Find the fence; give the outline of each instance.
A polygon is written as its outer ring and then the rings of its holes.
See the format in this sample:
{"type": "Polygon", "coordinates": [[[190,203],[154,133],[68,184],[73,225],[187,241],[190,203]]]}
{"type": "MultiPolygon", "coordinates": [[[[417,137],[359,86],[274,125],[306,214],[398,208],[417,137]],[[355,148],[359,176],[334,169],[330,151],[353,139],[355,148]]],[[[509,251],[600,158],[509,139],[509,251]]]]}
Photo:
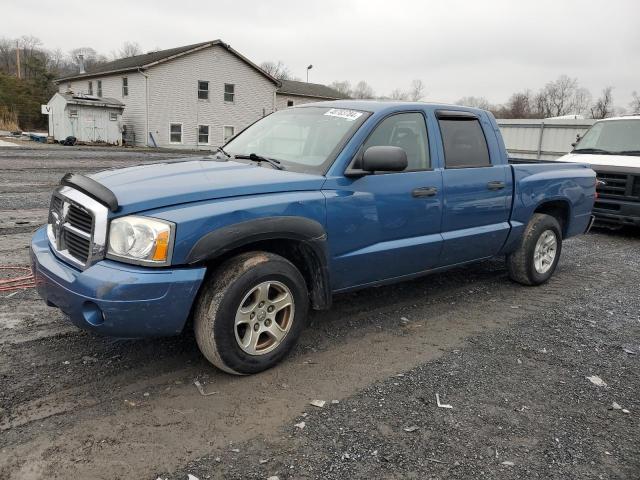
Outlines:
{"type": "Polygon", "coordinates": [[[498,122],[505,144],[510,156],[515,158],[549,160],[555,159],[569,152],[572,148],[571,144],[576,141],[576,136],[583,134],[597,120],[587,119],[554,120],[550,119],[543,120],[537,119],[503,119],[498,122]]]}

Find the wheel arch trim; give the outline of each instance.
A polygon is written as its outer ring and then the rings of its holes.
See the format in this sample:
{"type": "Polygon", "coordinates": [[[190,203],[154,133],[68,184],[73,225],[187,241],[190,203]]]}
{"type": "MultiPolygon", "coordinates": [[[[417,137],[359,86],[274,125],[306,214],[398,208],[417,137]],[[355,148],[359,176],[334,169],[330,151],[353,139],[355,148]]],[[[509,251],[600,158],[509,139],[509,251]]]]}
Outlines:
{"type": "Polygon", "coordinates": [[[327,235],[323,226],[318,222],[305,217],[291,216],[263,217],[233,224],[211,231],[202,236],[192,247],[186,257],[185,262],[190,265],[201,264],[215,260],[234,250],[249,246],[252,244],[270,240],[292,240],[304,247],[300,249],[305,261],[313,273],[313,278],[309,285],[312,306],[316,309],[327,309],[331,304],[331,286],[329,277],[327,235]]]}

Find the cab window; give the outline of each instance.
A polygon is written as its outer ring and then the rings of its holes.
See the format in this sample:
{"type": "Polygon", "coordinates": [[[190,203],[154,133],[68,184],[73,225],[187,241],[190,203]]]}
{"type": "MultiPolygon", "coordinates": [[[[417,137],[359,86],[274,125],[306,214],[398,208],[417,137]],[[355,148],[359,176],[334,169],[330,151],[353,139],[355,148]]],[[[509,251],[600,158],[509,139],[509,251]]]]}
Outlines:
{"type": "Polygon", "coordinates": [[[463,168],[486,167],[491,165],[488,147],[482,128],[478,119],[472,118],[463,118],[459,119],[440,119],[439,122],[444,149],[446,168],[463,168]]]}
{"type": "Polygon", "coordinates": [[[385,119],[379,124],[368,138],[363,145],[363,152],[368,148],[374,146],[395,146],[403,148],[407,155],[408,165],[405,171],[426,170],[431,168],[431,165],[428,146],[428,139],[425,121],[423,115],[419,113],[402,113],[390,116],[385,119]]]}

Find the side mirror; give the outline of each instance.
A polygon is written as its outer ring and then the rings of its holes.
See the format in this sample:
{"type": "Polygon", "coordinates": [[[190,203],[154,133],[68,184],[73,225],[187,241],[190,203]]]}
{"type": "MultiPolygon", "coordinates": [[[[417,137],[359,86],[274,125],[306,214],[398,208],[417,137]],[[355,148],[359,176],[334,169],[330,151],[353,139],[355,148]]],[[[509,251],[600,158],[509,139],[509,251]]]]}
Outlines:
{"type": "Polygon", "coordinates": [[[362,170],[369,172],[373,172],[380,171],[385,172],[402,171],[406,169],[408,165],[407,155],[404,149],[394,146],[373,146],[366,149],[362,157],[361,166],[362,170]]]}
{"type": "Polygon", "coordinates": [[[578,134],[577,133],[575,142],[571,143],[571,146],[574,147],[578,144],[577,143],[581,140],[581,136],[582,135],[578,134]]]}

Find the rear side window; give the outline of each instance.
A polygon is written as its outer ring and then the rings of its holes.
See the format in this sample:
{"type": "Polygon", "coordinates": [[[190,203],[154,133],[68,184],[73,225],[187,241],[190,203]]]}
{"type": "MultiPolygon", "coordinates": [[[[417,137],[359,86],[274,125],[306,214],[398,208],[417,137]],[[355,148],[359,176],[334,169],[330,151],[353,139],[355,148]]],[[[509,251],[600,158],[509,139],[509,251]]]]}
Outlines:
{"type": "Polygon", "coordinates": [[[383,120],[376,128],[365,142],[363,146],[363,151],[372,146],[395,146],[403,148],[407,155],[408,165],[406,171],[417,170],[425,170],[430,168],[430,161],[428,147],[428,142],[426,126],[424,118],[420,113],[403,113],[399,114],[395,114],[383,120]]]}
{"type": "Polygon", "coordinates": [[[445,157],[445,164],[446,168],[456,168],[485,167],[491,165],[487,143],[478,119],[466,119],[440,119],[439,123],[443,141],[445,157]]]}

